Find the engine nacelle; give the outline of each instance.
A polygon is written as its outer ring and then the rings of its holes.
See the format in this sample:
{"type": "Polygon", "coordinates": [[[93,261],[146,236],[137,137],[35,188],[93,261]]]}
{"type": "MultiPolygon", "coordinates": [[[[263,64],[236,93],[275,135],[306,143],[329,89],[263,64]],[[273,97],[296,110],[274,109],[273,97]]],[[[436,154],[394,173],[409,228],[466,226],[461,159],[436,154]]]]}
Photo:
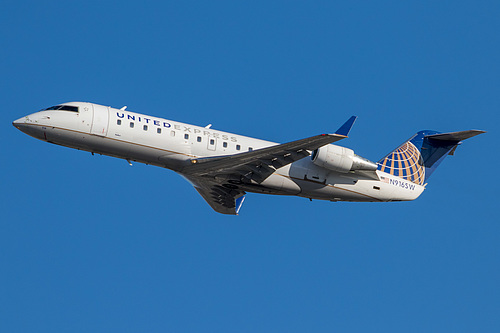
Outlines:
{"type": "Polygon", "coordinates": [[[350,149],[344,147],[333,145],[329,145],[318,148],[312,153],[312,160],[315,165],[334,171],[344,173],[357,170],[366,170],[373,171],[377,170],[377,164],[357,155],[350,149]]]}

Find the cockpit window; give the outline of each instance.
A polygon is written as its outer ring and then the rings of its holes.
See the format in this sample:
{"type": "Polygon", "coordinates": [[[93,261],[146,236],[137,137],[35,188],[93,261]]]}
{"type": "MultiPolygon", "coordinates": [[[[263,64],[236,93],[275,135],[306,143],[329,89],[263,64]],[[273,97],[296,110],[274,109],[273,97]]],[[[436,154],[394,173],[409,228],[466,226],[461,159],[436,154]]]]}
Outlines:
{"type": "Polygon", "coordinates": [[[77,106],[61,105],[58,105],[54,106],[47,108],[41,111],[50,110],[59,110],[66,111],[77,112],[79,111],[77,106]]]}

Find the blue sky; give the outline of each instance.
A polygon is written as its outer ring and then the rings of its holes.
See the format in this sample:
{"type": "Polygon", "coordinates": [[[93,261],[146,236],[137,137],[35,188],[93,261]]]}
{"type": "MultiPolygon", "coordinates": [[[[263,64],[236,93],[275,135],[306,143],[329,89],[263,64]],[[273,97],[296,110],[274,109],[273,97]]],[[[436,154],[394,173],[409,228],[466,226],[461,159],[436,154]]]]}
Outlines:
{"type": "Polygon", "coordinates": [[[497,212],[499,182],[497,177],[500,70],[499,3],[494,1],[345,2],[225,1],[74,2],[6,0],[0,13],[0,86],[3,105],[0,132],[3,151],[0,236],[0,331],[143,332],[374,332],[498,332],[500,328],[500,229],[497,212]],[[402,203],[335,203],[249,194],[238,217],[216,215],[187,182],[169,170],[137,164],[130,168],[124,161],[43,143],[14,129],[12,120],[54,104],[73,100],[98,103],[198,125],[213,124],[213,128],[280,142],[285,142],[337,129],[351,115],[360,116],[344,145],[376,161],[422,128],[443,131],[481,129],[489,132],[467,141],[433,173],[426,191],[417,201],[402,203]]]}

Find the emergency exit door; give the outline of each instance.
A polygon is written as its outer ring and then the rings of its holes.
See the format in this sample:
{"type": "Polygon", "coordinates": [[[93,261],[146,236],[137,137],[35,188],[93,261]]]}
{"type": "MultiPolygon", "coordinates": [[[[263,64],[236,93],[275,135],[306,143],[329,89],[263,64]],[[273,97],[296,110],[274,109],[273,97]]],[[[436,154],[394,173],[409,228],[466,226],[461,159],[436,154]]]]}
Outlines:
{"type": "Polygon", "coordinates": [[[216,150],[217,140],[216,138],[212,138],[208,137],[207,147],[209,151],[210,150],[214,151],[216,150]]]}

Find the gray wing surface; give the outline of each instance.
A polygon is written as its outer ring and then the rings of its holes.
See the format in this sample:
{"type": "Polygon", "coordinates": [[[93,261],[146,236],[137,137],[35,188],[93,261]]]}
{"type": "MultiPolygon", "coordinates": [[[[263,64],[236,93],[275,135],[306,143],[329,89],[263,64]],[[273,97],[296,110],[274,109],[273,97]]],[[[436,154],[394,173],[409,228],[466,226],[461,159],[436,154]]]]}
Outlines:
{"type": "Polygon", "coordinates": [[[181,173],[187,176],[206,177],[221,177],[227,179],[253,181],[260,183],[278,169],[310,155],[310,151],[345,138],[347,136],[336,134],[323,134],[287,143],[264,148],[253,151],[238,154],[205,158],[192,159],[191,164],[183,168],[181,173]]]}
{"type": "Polygon", "coordinates": [[[245,197],[245,192],[235,188],[235,186],[226,187],[217,183],[198,179],[194,180],[187,178],[198,192],[215,211],[224,214],[233,215],[237,215],[245,197]]]}
{"type": "Polygon", "coordinates": [[[190,164],[178,171],[189,180],[200,194],[215,211],[224,214],[237,215],[246,193],[231,182],[242,183],[260,183],[268,177],[278,169],[310,155],[311,151],[346,138],[357,117],[353,116],[333,134],[322,134],[299,140],[242,153],[231,155],[192,159],[190,164]]]}

